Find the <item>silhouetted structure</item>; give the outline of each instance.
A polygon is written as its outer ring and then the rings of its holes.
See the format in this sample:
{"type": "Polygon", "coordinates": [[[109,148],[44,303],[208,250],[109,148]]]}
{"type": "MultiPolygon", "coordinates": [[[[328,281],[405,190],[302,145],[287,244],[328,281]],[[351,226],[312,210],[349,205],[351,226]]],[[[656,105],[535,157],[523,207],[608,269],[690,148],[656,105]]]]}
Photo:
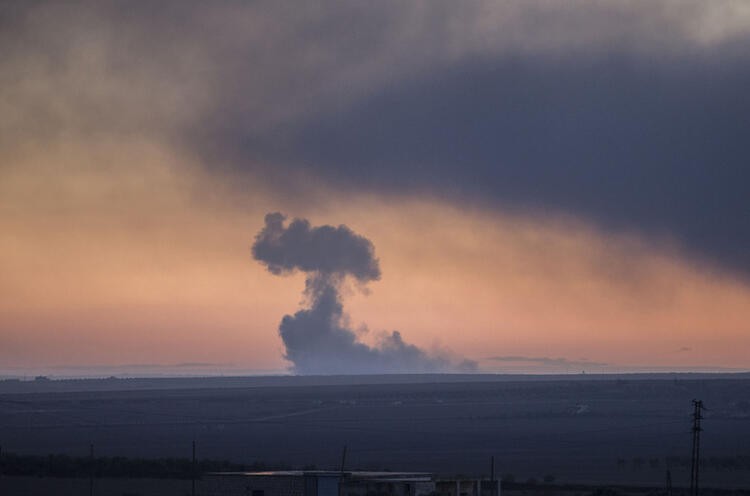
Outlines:
{"type": "Polygon", "coordinates": [[[439,496],[500,496],[500,491],[499,481],[494,480],[467,479],[439,479],[435,481],[435,494],[439,496]]]}
{"type": "Polygon", "coordinates": [[[201,494],[207,496],[334,496],[425,496],[437,494],[441,496],[499,496],[499,482],[474,479],[435,479],[430,473],[412,472],[318,471],[273,471],[269,472],[230,472],[205,474],[201,481],[201,494]]]}
{"type": "Polygon", "coordinates": [[[89,480],[89,496],[93,496],[94,492],[94,473],[95,469],[94,456],[94,445],[90,443],[89,458],[90,469],[89,480]]]}
{"type": "Polygon", "coordinates": [[[701,424],[703,404],[701,400],[693,400],[694,408],[692,434],[693,432],[692,454],[691,473],[690,492],[691,496],[699,496],[699,482],[700,460],[700,432],[702,431],[701,424]]]}
{"type": "Polygon", "coordinates": [[[191,496],[196,496],[196,444],[194,439],[192,442],[192,450],[191,473],[191,496]]]}

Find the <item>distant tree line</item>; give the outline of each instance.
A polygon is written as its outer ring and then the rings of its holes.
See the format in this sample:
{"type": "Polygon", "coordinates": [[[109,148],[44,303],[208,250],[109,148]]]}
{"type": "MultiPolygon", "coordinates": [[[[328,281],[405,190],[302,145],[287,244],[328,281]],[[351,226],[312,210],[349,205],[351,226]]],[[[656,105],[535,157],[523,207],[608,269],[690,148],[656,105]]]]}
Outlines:
{"type": "MultiPolygon", "coordinates": [[[[617,464],[619,468],[631,468],[635,470],[639,470],[645,468],[657,469],[664,468],[684,468],[689,469],[691,466],[691,458],[684,456],[671,456],[663,458],[654,458],[634,457],[628,461],[626,458],[617,458],[617,464]]],[[[734,456],[717,456],[705,457],[701,459],[700,464],[701,468],[712,470],[720,470],[739,471],[750,470],[750,456],[746,455],[738,455],[734,456]]]]}
{"type": "Polygon", "coordinates": [[[259,463],[245,464],[234,463],[226,460],[201,459],[196,461],[195,468],[189,458],[159,458],[153,459],[121,457],[79,457],[62,454],[38,455],[22,455],[3,452],[0,458],[0,475],[13,476],[58,477],[89,477],[93,473],[94,477],[129,478],[165,478],[190,479],[194,472],[197,477],[206,472],[258,471],[288,469],[284,463],[272,464],[259,463]]]}

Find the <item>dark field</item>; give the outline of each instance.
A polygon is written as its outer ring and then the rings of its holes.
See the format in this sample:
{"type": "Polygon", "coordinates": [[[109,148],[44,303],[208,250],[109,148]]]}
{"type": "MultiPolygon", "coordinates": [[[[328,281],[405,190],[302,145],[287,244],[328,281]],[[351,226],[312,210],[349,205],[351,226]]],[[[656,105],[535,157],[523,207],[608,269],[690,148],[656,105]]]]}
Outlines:
{"type": "Polygon", "coordinates": [[[489,475],[489,456],[495,455],[498,476],[511,474],[516,481],[553,479],[557,482],[623,483],[662,486],[669,466],[675,486],[685,486],[689,480],[692,398],[701,398],[706,406],[702,442],[704,486],[750,488],[750,379],[745,376],[708,376],[686,375],[658,376],[517,378],[500,376],[407,376],[355,378],[229,378],[205,379],[0,382],[0,444],[5,452],[24,454],[63,453],[85,457],[92,442],[98,456],[159,457],[190,457],[192,439],[196,440],[199,458],[227,459],[244,463],[261,462],[299,467],[339,468],[342,446],[348,445],[347,469],[421,470],[447,474],[489,475]]]}

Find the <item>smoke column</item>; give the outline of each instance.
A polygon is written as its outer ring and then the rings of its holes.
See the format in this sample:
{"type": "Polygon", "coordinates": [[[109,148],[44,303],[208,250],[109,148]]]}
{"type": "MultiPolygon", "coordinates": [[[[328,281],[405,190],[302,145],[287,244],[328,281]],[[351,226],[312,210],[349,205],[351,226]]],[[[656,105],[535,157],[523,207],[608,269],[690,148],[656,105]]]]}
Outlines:
{"type": "Polygon", "coordinates": [[[291,315],[285,315],[278,329],[286,349],[285,358],[292,362],[294,372],[304,374],[416,373],[427,372],[470,371],[476,369],[476,364],[467,360],[455,365],[446,357],[429,354],[416,346],[405,342],[397,330],[382,337],[376,347],[358,341],[355,331],[347,327],[340,289],[349,277],[362,286],[381,277],[379,262],[375,256],[373,244],[344,225],[312,227],[306,219],[294,219],[285,227],[286,217],[280,213],[268,213],[265,218],[265,226],[257,235],[252,248],[253,257],[265,265],[270,272],[277,275],[286,275],[298,270],[307,273],[305,295],[309,306],[291,315]]]}

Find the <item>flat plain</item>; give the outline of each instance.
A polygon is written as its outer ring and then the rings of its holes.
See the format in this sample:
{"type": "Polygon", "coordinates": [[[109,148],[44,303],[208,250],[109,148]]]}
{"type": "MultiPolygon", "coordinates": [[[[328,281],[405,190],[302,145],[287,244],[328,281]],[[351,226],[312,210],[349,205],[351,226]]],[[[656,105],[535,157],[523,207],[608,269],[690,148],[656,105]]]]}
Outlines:
{"type": "Polygon", "coordinates": [[[339,469],[343,447],[347,446],[346,466],[350,469],[422,470],[448,475],[489,476],[490,457],[494,456],[497,474],[520,481],[552,479],[557,483],[618,483],[663,486],[668,468],[677,487],[688,484],[693,398],[702,399],[705,405],[701,446],[703,462],[702,480],[705,487],[750,488],[750,378],[746,375],[667,374],[618,376],[403,376],[176,379],[120,379],[49,381],[0,381],[0,444],[5,452],[46,455],[52,453],[86,456],[92,443],[98,456],[157,457],[190,457],[193,439],[200,458],[226,459],[243,463],[263,462],[271,465],[339,469]]]}

